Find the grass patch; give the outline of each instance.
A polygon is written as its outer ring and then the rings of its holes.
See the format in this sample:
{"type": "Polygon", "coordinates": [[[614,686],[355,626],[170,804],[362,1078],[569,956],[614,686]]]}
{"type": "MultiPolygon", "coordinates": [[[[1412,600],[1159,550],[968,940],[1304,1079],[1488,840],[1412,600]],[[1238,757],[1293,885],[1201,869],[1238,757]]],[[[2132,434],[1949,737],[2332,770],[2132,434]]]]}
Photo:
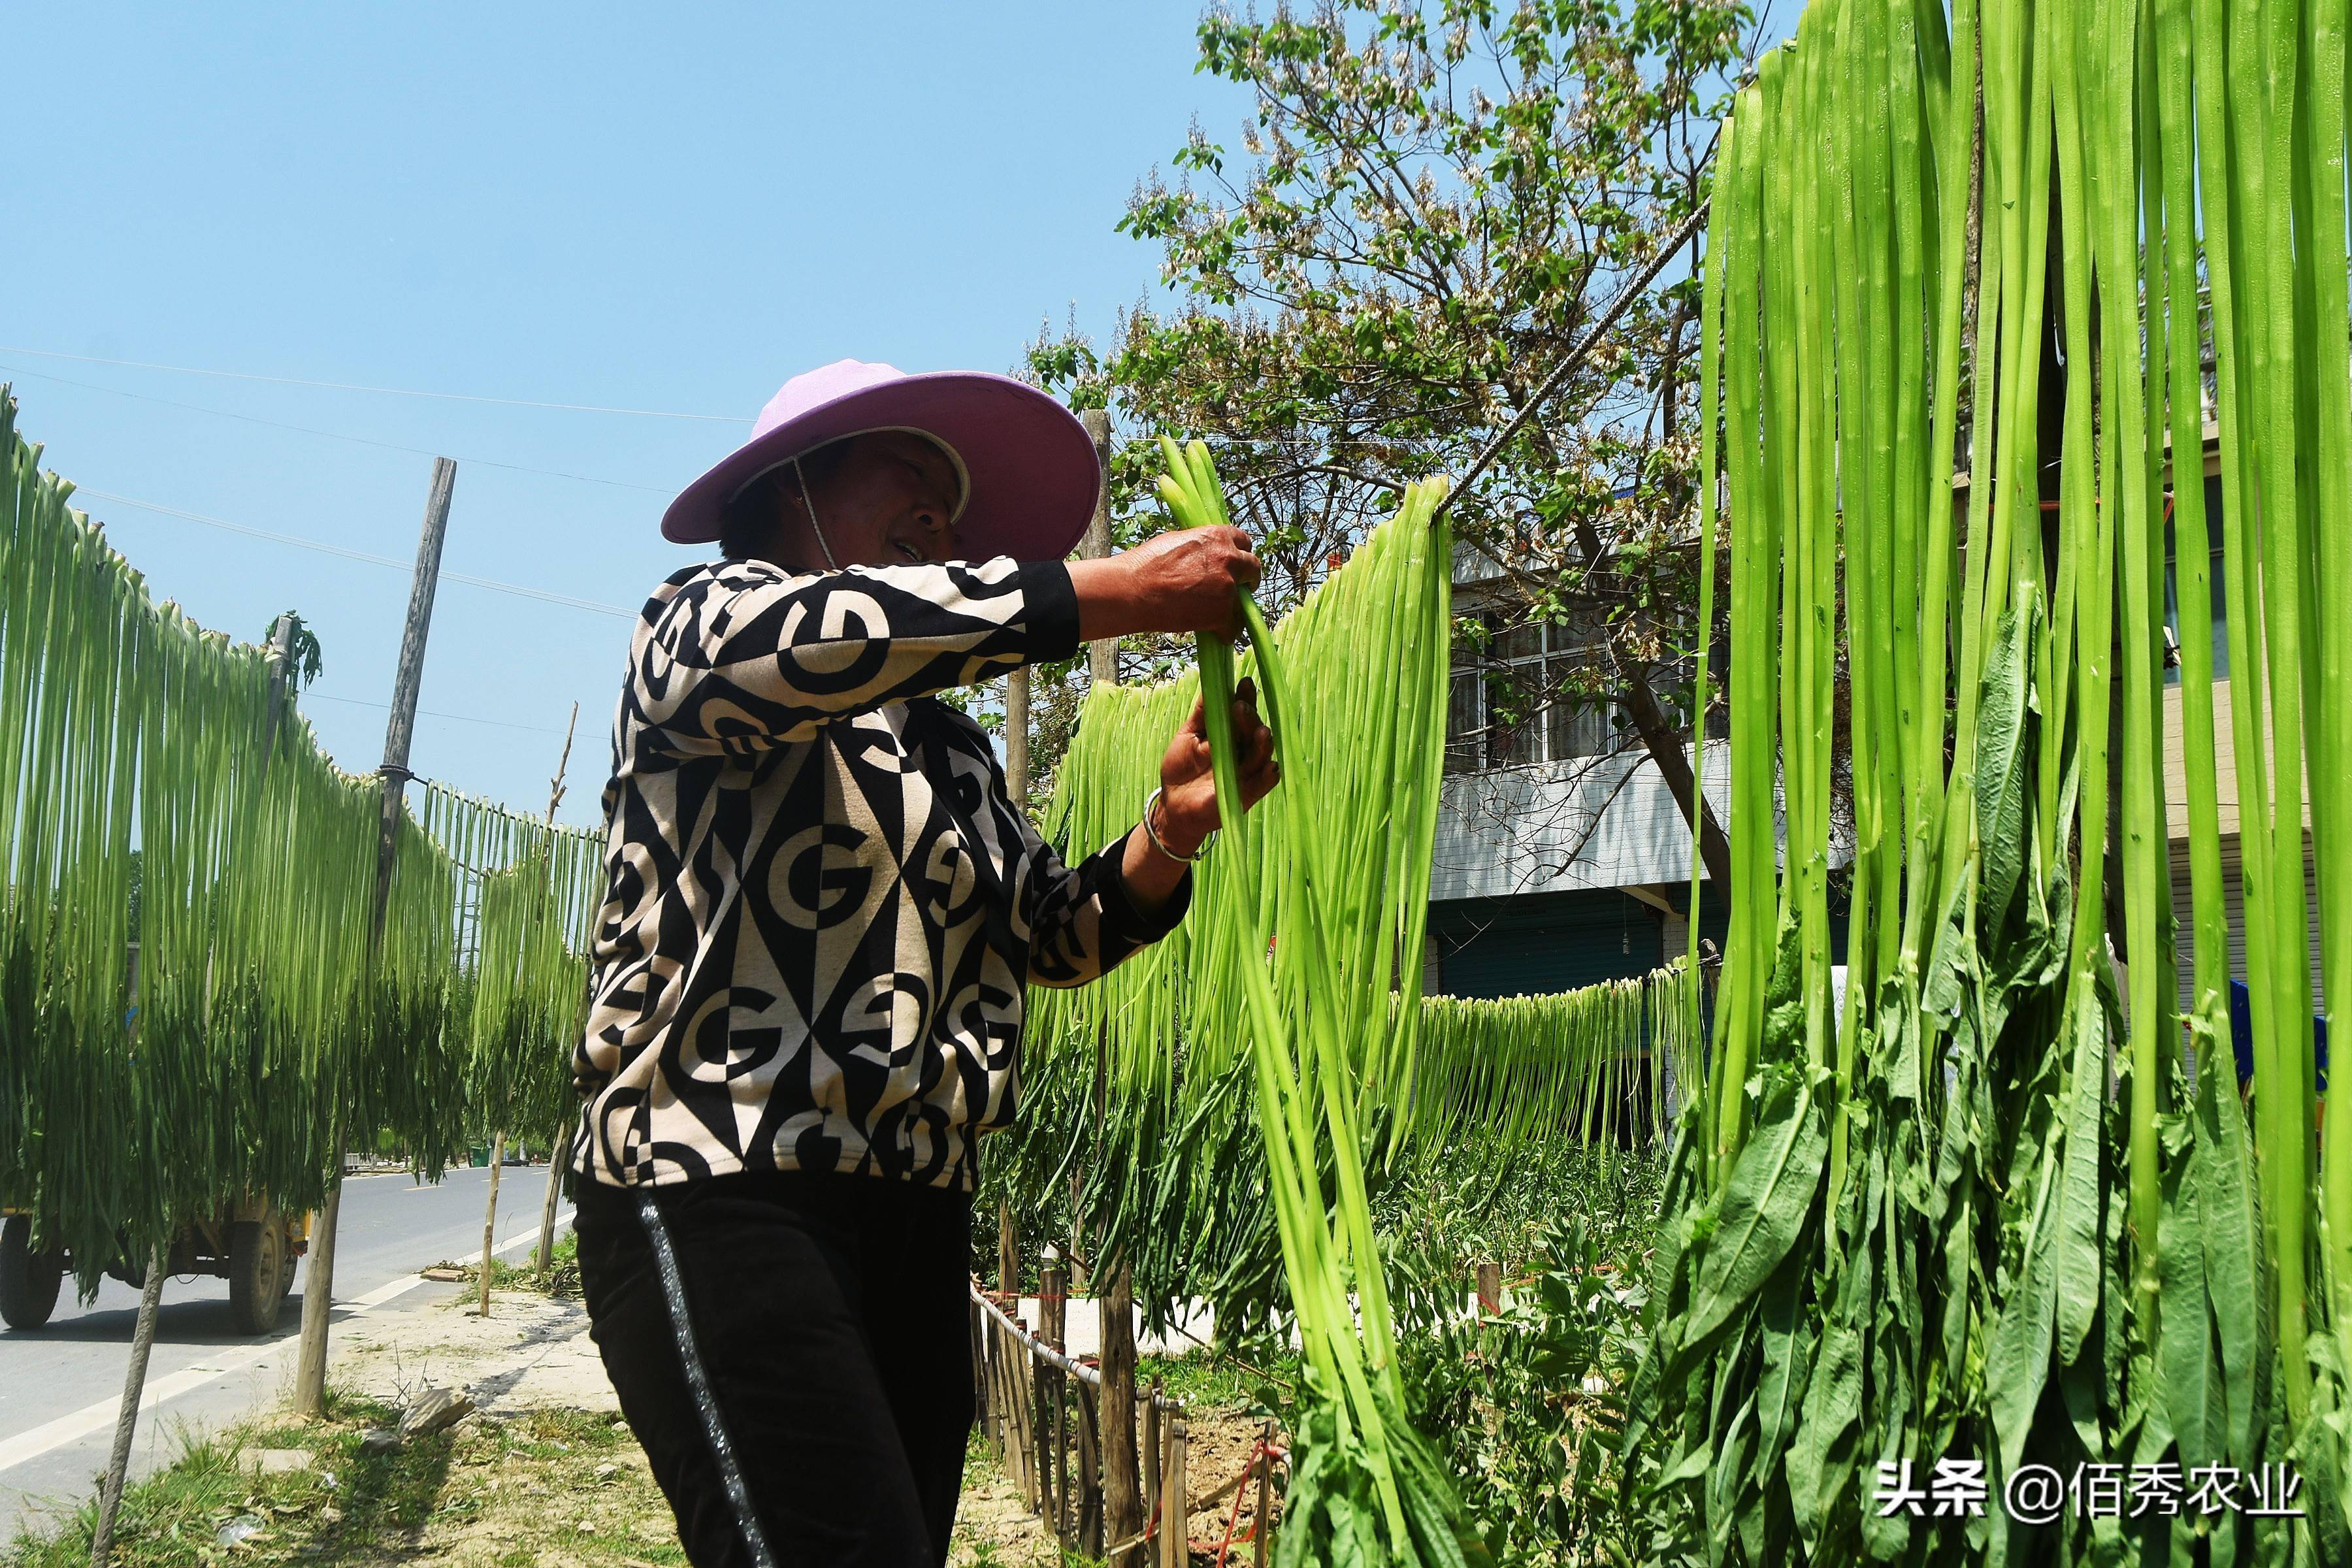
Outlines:
{"type": "Polygon", "coordinates": [[[1145,1354],[1138,1357],[1138,1383],[1145,1387],[1159,1377],[1168,1396],[1192,1410],[1241,1413],[1278,1418],[1290,1408],[1297,1378],[1297,1354],[1267,1340],[1239,1350],[1200,1349],[1177,1356],[1145,1354]]]}
{"type": "MultiPolygon", "coordinates": [[[[493,1293],[523,1291],[540,1294],[559,1300],[577,1300],[581,1294],[576,1234],[566,1228],[555,1240],[548,1269],[543,1273],[535,1267],[535,1248],[533,1260],[518,1265],[499,1258],[490,1260],[490,1283],[493,1293]]],[[[479,1263],[460,1265],[446,1260],[434,1267],[457,1269],[462,1274],[465,1283],[478,1289],[481,1269],[479,1263]]]]}
{"type": "MultiPolygon", "coordinates": [[[[366,1430],[397,1426],[398,1411],[382,1403],[346,1395],[331,1398],[327,1420],[305,1424],[277,1415],[190,1442],[172,1466],[127,1489],[116,1531],[114,1561],[125,1568],[189,1568],[231,1562],[257,1564],[436,1561],[446,1555],[528,1568],[546,1559],[593,1565],[684,1563],[670,1515],[626,1427],[604,1415],[577,1410],[532,1410],[504,1419],[476,1418],[382,1455],[362,1451],[366,1430]],[[310,1456],[309,1467],[261,1474],[255,1458],[263,1449],[297,1449],[310,1456]]],[[[5,1568],[86,1568],[96,1512],[94,1500],[50,1532],[23,1535],[0,1556],[5,1568]]]]}

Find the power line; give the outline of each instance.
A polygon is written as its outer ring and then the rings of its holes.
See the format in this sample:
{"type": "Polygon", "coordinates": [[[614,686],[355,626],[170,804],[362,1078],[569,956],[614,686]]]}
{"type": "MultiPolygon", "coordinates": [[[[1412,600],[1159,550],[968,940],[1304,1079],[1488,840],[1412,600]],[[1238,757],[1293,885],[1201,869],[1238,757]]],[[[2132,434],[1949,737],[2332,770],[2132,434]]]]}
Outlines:
{"type": "MultiPolygon", "coordinates": [[[[413,573],[415,563],[334,544],[275,532],[214,517],[96,489],[76,489],[75,494],[126,505],[264,540],[383,566],[404,573],[413,573]]],[[[527,598],[632,620],[638,618],[635,611],[542,589],[509,584],[444,569],[437,574],[439,580],[458,583],[527,598]]]]}
{"type": "MultiPolygon", "coordinates": [[[[551,728],[420,709],[417,712],[422,716],[550,734],[563,733],[551,728]]],[[[313,691],[302,693],[302,700],[327,700],[389,711],[389,704],[336,696],[313,691]]]]}
{"type": "MultiPolygon", "coordinates": [[[[298,433],[426,457],[444,455],[430,450],[341,432],[336,432],[164,398],[1,364],[0,371],[126,398],[298,433]]],[[[459,455],[457,460],[490,468],[661,494],[674,493],[670,489],[459,455]]]]}
{"type": "Polygon", "coordinates": [[[696,421],[749,424],[753,421],[739,416],[576,404],[341,383],[68,353],[21,346],[0,346],[0,353],[34,355],[38,357],[278,384],[502,405],[696,421]]]}

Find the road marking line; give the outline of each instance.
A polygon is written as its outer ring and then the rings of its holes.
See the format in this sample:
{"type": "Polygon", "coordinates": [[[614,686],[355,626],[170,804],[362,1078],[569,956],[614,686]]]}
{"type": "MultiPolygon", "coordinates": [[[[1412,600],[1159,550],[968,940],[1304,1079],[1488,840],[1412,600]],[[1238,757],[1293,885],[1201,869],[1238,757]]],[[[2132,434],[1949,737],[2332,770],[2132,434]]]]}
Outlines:
{"type": "MultiPolygon", "coordinates": [[[[111,1426],[120,1415],[120,1394],[100,1401],[0,1442],[0,1472],[111,1426]]],[[[250,1367],[299,1339],[299,1329],[245,1349],[210,1357],[204,1362],[148,1381],[140,1406],[142,1414],[226,1374],[250,1367]]],[[[420,1273],[400,1277],[358,1298],[335,1303],[333,1321],[341,1321],[367,1314],[409,1290],[427,1283],[420,1273]]],[[[493,1253],[502,1254],[538,1238],[537,1225],[497,1245],[493,1253]]],[[[479,1262],[482,1253],[478,1249],[455,1261],[462,1268],[479,1262]]],[[[572,1221],[568,1213],[559,1217],[559,1229],[572,1221]]]]}

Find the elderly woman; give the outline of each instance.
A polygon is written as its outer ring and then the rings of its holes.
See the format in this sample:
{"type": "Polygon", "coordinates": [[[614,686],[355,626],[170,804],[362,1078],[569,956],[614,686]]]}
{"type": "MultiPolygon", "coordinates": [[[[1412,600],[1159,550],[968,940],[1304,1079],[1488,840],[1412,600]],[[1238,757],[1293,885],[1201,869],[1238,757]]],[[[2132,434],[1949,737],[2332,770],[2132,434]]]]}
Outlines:
{"type": "MultiPolygon", "coordinates": [[[[762,413],[751,439],[679,495],[662,522],[674,542],[719,542],[723,559],[682,569],[654,592],[635,630],[615,721],[614,773],[606,790],[608,890],[594,935],[591,1009],[575,1070],[586,1105],[575,1182],[581,1268],[595,1342],[696,1564],[940,1564],[945,1561],[973,1405],[966,1302],[976,1135],[1008,1125],[1015,1108],[1025,984],[1084,984],[1176,927],[1189,901],[1190,868],[1220,819],[1200,710],[1171,741],[1136,829],[1068,867],[1033,828],[979,726],[934,695],[1129,633],[1231,632],[1259,565],[1238,529],[1180,531],[1110,559],[1063,563],[1090,517],[1102,477],[1091,440],[1066,410],[1021,383],[980,374],[909,374],[846,360],[789,381],[762,413]]],[[[1245,808],[1276,784],[1272,742],[1245,688],[1234,709],[1245,808]]]]}

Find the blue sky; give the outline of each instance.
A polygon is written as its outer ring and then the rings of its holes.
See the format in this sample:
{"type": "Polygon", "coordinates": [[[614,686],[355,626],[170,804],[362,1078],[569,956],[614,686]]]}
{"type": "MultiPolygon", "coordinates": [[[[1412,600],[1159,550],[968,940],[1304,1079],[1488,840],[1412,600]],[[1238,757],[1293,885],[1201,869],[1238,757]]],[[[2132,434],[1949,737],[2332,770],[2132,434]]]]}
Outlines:
{"type": "MultiPolygon", "coordinates": [[[[321,637],[327,671],[302,704],[330,752],[354,773],[380,760],[408,572],[225,531],[152,506],[409,563],[435,452],[460,460],[444,570],[624,608],[694,555],[657,538],[666,499],[732,446],[787,375],[847,355],[917,369],[1009,369],[1045,320],[1107,334],[1118,308],[1156,289],[1158,253],[1113,231],[1131,189],[1181,143],[1192,118],[1234,145],[1247,95],[1193,70],[1196,0],[974,5],[902,0],[887,7],[774,5],[36,6],[12,11],[0,298],[0,375],[21,398],[20,424],[151,584],[204,624],[253,640],[281,609],[301,610],[321,637]],[[100,360],[509,399],[728,416],[683,420],[346,391],[92,362],[100,360]]],[[[436,605],[412,763],[417,773],[533,812],[543,808],[570,703],[582,705],[562,820],[595,824],[628,619],[444,580],[436,605]]]]}
{"type": "MultiPolygon", "coordinates": [[[[748,426],[373,395],[95,363],[26,352],[499,397],[750,417],[789,374],[847,355],[915,368],[1008,369],[1046,317],[1107,331],[1116,309],[1155,286],[1157,253],[1112,231],[1134,183],[1180,143],[1192,115],[1229,140],[1247,108],[1243,94],[1192,72],[1194,4],[897,5],[885,29],[866,6],[32,7],[11,15],[8,157],[0,174],[10,238],[0,249],[0,366],[48,467],[92,490],[405,562],[413,559],[433,452],[459,459],[446,569],[621,607],[693,557],[655,531],[666,498],[741,437],[748,426]]],[[[562,820],[594,823],[628,621],[445,581],[436,604],[412,766],[473,793],[541,810],[571,701],[582,706],[562,820]]],[[[380,759],[407,574],[84,494],[156,595],[246,639],[289,606],[311,618],[327,664],[303,707],[337,761],[362,773],[380,759]]]]}

